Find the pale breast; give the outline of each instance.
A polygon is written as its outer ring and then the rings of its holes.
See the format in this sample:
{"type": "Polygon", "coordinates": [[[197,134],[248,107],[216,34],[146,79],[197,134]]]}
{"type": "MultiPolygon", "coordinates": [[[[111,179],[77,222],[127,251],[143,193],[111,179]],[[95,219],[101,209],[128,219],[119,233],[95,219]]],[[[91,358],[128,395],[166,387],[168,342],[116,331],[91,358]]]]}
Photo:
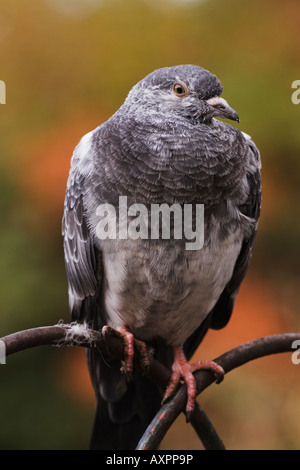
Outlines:
{"type": "Polygon", "coordinates": [[[139,338],[145,340],[155,337],[162,337],[171,344],[176,345],[182,344],[201,323],[214,306],[227,283],[231,278],[235,263],[241,248],[241,238],[240,233],[235,232],[222,241],[206,245],[202,249],[195,251],[186,250],[185,245],[173,240],[160,240],[155,242],[150,240],[105,240],[102,245],[104,281],[103,297],[102,301],[108,324],[115,328],[126,326],[139,338]]]}

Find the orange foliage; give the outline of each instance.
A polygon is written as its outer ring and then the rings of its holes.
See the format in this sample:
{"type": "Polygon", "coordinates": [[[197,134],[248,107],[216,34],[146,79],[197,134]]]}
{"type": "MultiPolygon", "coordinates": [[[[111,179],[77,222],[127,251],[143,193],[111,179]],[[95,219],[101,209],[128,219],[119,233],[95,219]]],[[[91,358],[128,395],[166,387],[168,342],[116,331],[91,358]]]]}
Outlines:
{"type": "Polygon", "coordinates": [[[60,363],[60,370],[57,375],[57,379],[61,387],[66,394],[71,395],[74,399],[87,404],[95,402],[95,397],[90,378],[87,366],[85,352],[83,348],[69,348],[64,351],[64,358],[60,363]]]}
{"type": "Polygon", "coordinates": [[[104,120],[100,114],[96,112],[77,116],[67,122],[58,124],[54,127],[45,131],[39,135],[32,137],[26,141],[18,141],[15,151],[16,158],[15,163],[17,165],[16,169],[13,173],[16,177],[23,193],[26,201],[31,204],[35,211],[39,211],[38,222],[45,221],[47,230],[47,216],[62,215],[67,181],[70,165],[70,160],[74,149],[83,135],[95,128],[104,120]]]}
{"type": "MultiPolygon", "coordinates": [[[[271,287],[261,279],[257,278],[253,278],[249,276],[245,280],[240,289],[231,318],[227,326],[223,330],[215,331],[210,331],[205,338],[205,347],[213,350],[215,354],[219,354],[242,343],[267,335],[276,334],[284,330],[284,326],[282,321],[280,308],[273,300],[271,287]]],[[[200,347],[197,354],[202,351],[200,347]]]]}
{"type": "MultiPolygon", "coordinates": [[[[280,305],[273,297],[274,288],[261,278],[257,277],[248,276],[243,283],[237,298],[235,306],[230,320],[227,326],[223,329],[218,331],[210,330],[203,342],[195,354],[194,360],[207,359],[212,359],[239,345],[256,339],[261,337],[288,332],[292,332],[293,326],[288,323],[292,316],[292,312],[287,312],[288,307],[280,305]]],[[[285,377],[295,374],[295,367],[292,363],[289,355],[288,359],[286,354],[280,354],[275,356],[274,355],[251,362],[250,368],[259,376],[261,371],[264,377],[271,376],[273,372],[281,373],[285,377]],[[276,357],[276,368],[274,365],[274,357],[276,357]]]]}

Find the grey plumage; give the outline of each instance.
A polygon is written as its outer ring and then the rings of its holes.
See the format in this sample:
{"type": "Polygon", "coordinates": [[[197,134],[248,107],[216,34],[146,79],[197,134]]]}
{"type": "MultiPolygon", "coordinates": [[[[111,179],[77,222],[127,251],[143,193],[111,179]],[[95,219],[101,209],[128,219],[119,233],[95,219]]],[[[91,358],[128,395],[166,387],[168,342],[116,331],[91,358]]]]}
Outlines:
{"type": "MultiPolygon", "coordinates": [[[[153,72],[133,87],[123,105],[109,120],[84,137],[74,151],[67,188],[63,224],[65,257],[72,319],[87,322],[94,328],[101,328],[106,324],[118,329],[125,326],[138,338],[153,346],[156,356],[170,368],[173,359],[172,346],[184,345],[185,354],[190,357],[209,328],[223,328],[229,320],[238,290],[248,268],[259,217],[261,196],[259,152],[250,138],[232,126],[214,118],[218,116],[238,120],[237,115],[220,96],[223,91],[219,80],[208,71],[192,64],[165,68],[153,72]],[[108,202],[117,208],[120,195],[128,197],[128,204],[205,204],[204,248],[194,251],[187,251],[182,240],[100,240],[96,233],[98,205],[108,202]]],[[[120,372],[120,362],[88,350],[88,363],[98,402],[98,406],[92,442],[92,448],[131,448],[136,445],[142,433],[159,407],[162,392],[136,371],[130,384],[120,372]]]]}

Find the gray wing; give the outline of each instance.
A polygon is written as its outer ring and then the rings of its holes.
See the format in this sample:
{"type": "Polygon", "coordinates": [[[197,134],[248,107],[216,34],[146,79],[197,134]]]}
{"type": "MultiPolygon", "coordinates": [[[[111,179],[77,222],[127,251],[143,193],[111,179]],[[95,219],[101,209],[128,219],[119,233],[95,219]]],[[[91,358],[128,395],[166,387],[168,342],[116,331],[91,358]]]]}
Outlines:
{"type": "Polygon", "coordinates": [[[84,198],[86,191],[86,176],[84,168],[88,165],[88,155],[84,155],[84,147],[81,141],[74,151],[71,163],[71,168],[67,186],[62,225],[62,232],[64,239],[64,247],[65,263],[68,281],[69,300],[71,315],[73,321],[91,321],[92,309],[85,309],[84,306],[88,299],[96,301],[96,297],[100,287],[102,274],[100,253],[98,253],[89,232],[86,219],[84,207],[84,198]]]}
{"type": "Polygon", "coordinates": [[[252,253],[253,246],[256,234],[261,205],[261,177],[260,173],[261,165],[259,151],[251,139],[247,137],[250,154],[251,170],[246,174],[250,189],[247,201],[244,205],[239,207],[240,212],[246,216],[256,221],[250,234],[243,241],[240,253],[236,261],[232,276],[230,280],[227,284],[217,302],[212,310],[200,326],[185,343],[185,353],[190,357],[195,351],[209,328],[216,329],[220,329],[226,326],[231,316],[238,291],[248,269],[252,253]]]}
{"type": "MultiPolygon", "coordinates": [[[[95,246],[85,215],[85,202],[87,195],[87,188],[91,183],[90,179],[93,169],[92,163],[94,150],[91,134],[84,137],[75,150],[72,160],[71,169],[68,181],[62,226],[64,241],[65,262],[68,280],[70,308],[73,321],[87,322],[89,326],[95,329],[100,329],[104,325],[104,321],[99,302],[100,293],[102,286],[102,259],[100,250],[95,246]]],[[[88,348],[87,353],[87,360],[90,374],[97,398],[97,406],[90,448],[95,449],[116,449],[135,448],[138,441],[160,406],[161,398],[161,393],[156,385],[137,371],[135,371],[135,380],[127,384],[126,375],[121,372],[121,362],[114,358],[99,351],[95,348],[88,348]]],[[[99,159],[101,150],[97,149],[99,159]]]]}

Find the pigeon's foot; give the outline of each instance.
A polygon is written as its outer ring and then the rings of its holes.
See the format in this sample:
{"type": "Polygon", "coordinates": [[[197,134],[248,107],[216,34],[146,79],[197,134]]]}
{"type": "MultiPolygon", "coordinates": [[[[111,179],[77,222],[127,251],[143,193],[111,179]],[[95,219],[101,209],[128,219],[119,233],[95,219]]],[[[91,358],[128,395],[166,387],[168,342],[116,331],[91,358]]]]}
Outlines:
{"type": "Polygon", "coordinates": [[[143,370],[147,370],[150,365],[150,361],[148,353],[146,344],[143,342],[134,338],[134,336],[126,327],[122,327],[119,331],[107,325],[102,328],[102,332],[105,336],[108,335],[113,335],[123,338],[125,349],[124,371],[130,378],[133,370],[133,366],[134,348],[136,347],[140,355],[140,365],[143,370]]]}
{"type": "Polygon", "coordinates": [[[187,384],[187,395],[188,395],[186,407],[186,420],[190,421],[192,415],[194,410],[196,394],[196,382],[193,373],[198,370],[208,370],[214,373],[218,384],[224,379],[224,369],[213,361],[205,360],[201,360],[192,364],[188,362],[184,354],[182,347],[178,347],[174,347],[174,359],[171,378],[163,399],[163,403],[167,401],[173,394],[182,377],[187,384]]]}

